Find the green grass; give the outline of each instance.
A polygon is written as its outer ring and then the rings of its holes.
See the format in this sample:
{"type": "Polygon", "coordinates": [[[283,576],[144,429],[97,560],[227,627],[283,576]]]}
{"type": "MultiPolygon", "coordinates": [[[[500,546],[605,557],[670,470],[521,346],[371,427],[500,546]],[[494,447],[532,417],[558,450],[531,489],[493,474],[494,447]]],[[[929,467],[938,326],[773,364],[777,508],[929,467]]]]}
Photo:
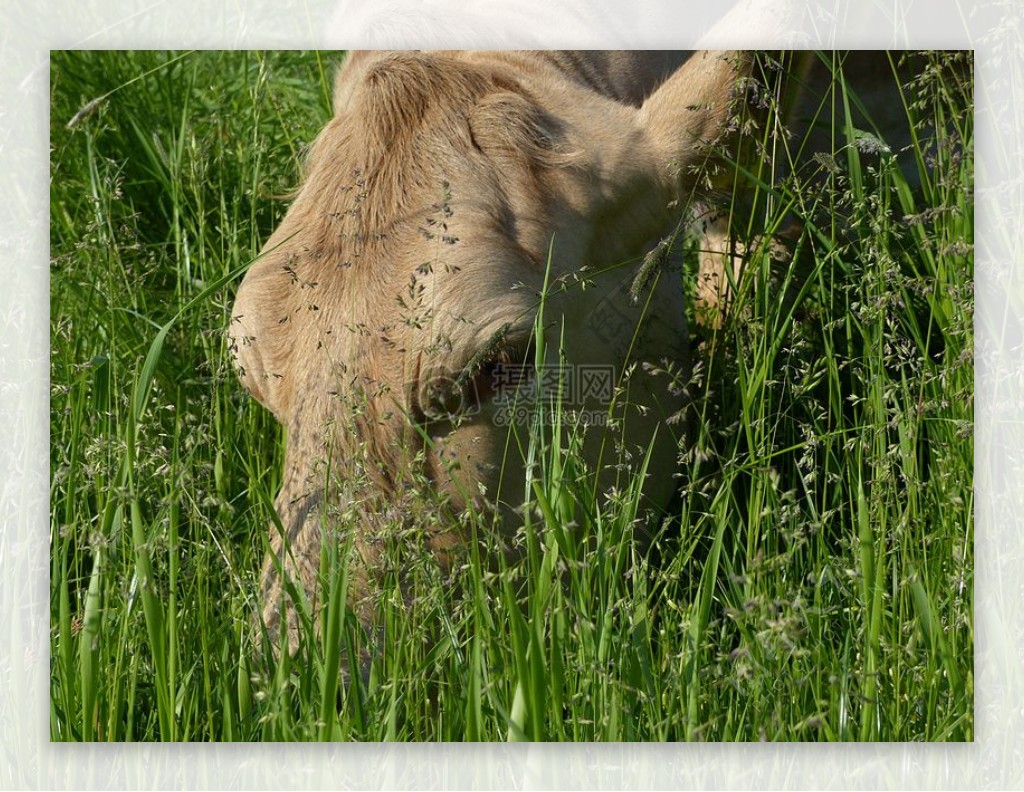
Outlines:
{"type": "MultiPolygon", "coordinates": [[[[783,182],[752,172],[755,211],[743,216],[747,238],[778,230],[788,209],[803,221],[789,263],[755,248],[726,325],[703,334],[687,386],[694,397],[691,442],[680,451],[680,496],[646,553],[633,538],[643,460],[613,499],[596,498],[577,456],[573,431],[534,430],[523,441],[535,464],[521,562],[509,568],[482,517],[464,518],[473,541],[454,575],[439,569],[412,534],[393,537],[368,672],[344,682],[339,647],[355,658],[371,643],[346,605],[348,544],[329,543],[323,551],[321,630],[307,618],[298,652],[280,655],[250,629],[259,606],[257,583],[280,480],[283,438],[274,420],[245,393],[231,369],[225,338],[234,289],[286,207],[303,149],[329,115],[333,54],[54,52],[51,64],[51,740],[973,740],[973,104],[945,56],[937,56],[904,99],[921,135],[913,147],[917,185],[848,121],[858,97],[836,90],[835,153],[783,182]]],[[[534,354],[551,362],[559,350],[536,343],[534,354]]]]}

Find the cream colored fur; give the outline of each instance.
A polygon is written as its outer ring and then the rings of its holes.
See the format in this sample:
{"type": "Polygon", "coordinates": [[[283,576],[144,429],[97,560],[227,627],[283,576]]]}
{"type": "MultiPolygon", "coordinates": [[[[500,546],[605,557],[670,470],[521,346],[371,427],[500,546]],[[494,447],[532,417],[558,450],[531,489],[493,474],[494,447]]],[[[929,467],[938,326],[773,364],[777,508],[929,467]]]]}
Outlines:
{"type": "MultiPolygon", "coordinates": [[[[498,509],[512,525],[525,488],[523,461],[506,449],[507,428],[497,424],[495,404],[485,399],[461,420],[429,423],[432,382],[456,380],[491,343],[499,354],[514,355],[530,338],[549,255],[552,281],[590,277],[591,287],[567,289],[547,307],[549,345],[556,351],[563,329],[569,363],[613,366],[619,377],[630,364],[687,366],[688,345],[679,269],[664,268],[647,302],[627,299],[640,258],[679,218],[681,204],[696,190],[709,142],[723,137],[744,58],[732,52],[353,52],[337,74],[334,115],[313,144],[301,190],[239,289],[230,332],[241,380],[287,429],[287,450],[271,548],[263,573],[264,621],[273,632],[285,617],[294,643],[296,616],[281,588],[280,569],[305,590],[314,605],[322,536],[353,539],[359,562],[352,598],[357,604],[371,591],[380,553],[379,529],[413,506],[412,481],[427,482],[438,494],[442,516],[432,521],[430,546],[444,559],[464,544],[456,516],[469,505],[498,509]],[[610,309],[631,329],[608,339],[609,328],[593,318],[610,309]]],[[[685,402],[665,381],[639,375],[629,381],[624,411],[626,446],[637,454],[657,436],[647,496],[654,505],[671,497],[679,427],[666,422],[685,402]]],[[[595,468],[609,462],[610,442],[595,430],[583,450],[595,468]]]]}

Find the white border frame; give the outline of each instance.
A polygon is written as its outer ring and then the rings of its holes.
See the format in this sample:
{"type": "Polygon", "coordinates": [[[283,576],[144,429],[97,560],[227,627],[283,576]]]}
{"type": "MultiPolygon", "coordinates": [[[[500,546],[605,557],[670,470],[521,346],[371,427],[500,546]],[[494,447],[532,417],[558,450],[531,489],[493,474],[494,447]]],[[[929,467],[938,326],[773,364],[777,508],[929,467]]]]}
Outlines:
{"type": "Polygon", "coordinates": [[[1024,148],[1021,143],[1024,59],[1024,8],[1015,0],[809,0],[636,0],[621,4],[608,0],[289,0],[253,0],[220,4],[203,0],[50,0],[41,11],[8,1],[0,10],[0,256],[0,582],[0,788],[507,788],[976,788],[1024,786],[1024,585],[1024,532],[1020,531],[1024,504],[1024,237],[1024,148]],[[636,47],[756,46],[798,48],[975,48],[977,99],[976,326],[976,743],[957,745],[424,745],[145,745],[53,745],[49,744],[48,469],[48,69],[50,48],[302,48],[329,46],[636,47]]]}

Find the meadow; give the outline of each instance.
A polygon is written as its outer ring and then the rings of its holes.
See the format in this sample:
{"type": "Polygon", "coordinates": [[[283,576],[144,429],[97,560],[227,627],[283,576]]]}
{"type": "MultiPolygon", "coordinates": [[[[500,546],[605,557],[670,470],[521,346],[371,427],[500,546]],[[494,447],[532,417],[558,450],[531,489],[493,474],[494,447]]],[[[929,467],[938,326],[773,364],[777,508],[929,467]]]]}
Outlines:
{"type": "MultiPolygon", "coordinates": [[[[693,374],[681,376],[694,401],[677,471],[648,471],[642,458],[622,461],[631,478],[610,498],[594,492],[575,454],[577,428],[556,410],[528,439],[535,471],[519,563],[494,562],[493,526],[479,514],[464,518],[471,542],[459,567],[442,571],[410,536],[396,536],[383,577],[376,633],[368,636],[346,603],[348,545],[329,542],[321,559],[324,611],[305,619],[297,653],[281,653],[253,626],[285,439],[274,418],[247,394],[232,369],[226,336],[234,290],[286,209],[305,149],[331,113],[330,90],[338,52],[53,52],[51,58],[51,526],[50,738],[55,741],[439,740],[446,741],[884,740],[970,741],[974,738],[973,305],[973,89],[970,53],[932,53],[902,96],[913,128],[911,179],[877,130],[854,128],[839,55],[820,55],[836,68],[834,151],[778,180],[767,166],[741,174],[755,194],[740,230],[762,240],[800,220],[782,260],[756,242],[722,327],[694,327],[693,374]],[[680,496],[656,524],[650,547],[636,539],[644,474],[677,476],[680,496]],[[369,657],[364,674],[344,674],[340,655],[369,657]]],[[[800,140],[779,140],[780,161],[800,147],[800,140]]]]}

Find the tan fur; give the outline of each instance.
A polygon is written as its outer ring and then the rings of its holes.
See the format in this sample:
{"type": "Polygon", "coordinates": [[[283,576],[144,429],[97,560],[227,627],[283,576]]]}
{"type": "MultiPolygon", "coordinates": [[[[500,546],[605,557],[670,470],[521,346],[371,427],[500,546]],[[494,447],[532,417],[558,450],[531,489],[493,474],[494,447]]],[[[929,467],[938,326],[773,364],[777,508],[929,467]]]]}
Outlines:
{"type": "MultiPolygon", "coordinates": [[[[441,496],[429,545],[443,556],[463,542],[450,518],[480,497],[511,517],[524,488],[521,462],[497,479],[507,430],[496,425],[493,406],[437,433],[427,445],[414,425],[429,411],[428,387],[439,375],[460,373],[499,335],[512,346],[529,338],[549,252],[552,278],[609,270],[643,254],[673,224],[681,209],[674,203],[698,190],[698,168],[708,155],[707,143],[722,136],[745,59],[729,53],[477,52],[368,53],[350,54],[335,81],[335,113],[313,145],[304,182],[286,216],[239,287],[230,333],[242,382],[289,430],[283,484],[276,505],[282,528],[272,527],[272,552],[264,568],[264,620],[273,632],[285,615],[293,645],[297,620],[282,590],[279,569],[314,598],[322,535],[338,540],[339,526],[350,526],[359,562],[353,601],[370,590],[380,551],[376,530],[412,505],[410,481],[427,479],[441,496]]],[[[685,369],[688,347],[679,273],[665,270],[646,309],[618,296],[636,271],[622,265],[594,285],[552,300],[547,311],[554,340],[564,320],[570,362],[615,365],[672,360],[685,369]],[[644,318],[644,330],[631,353],[629,337],[609,342],[589,318],[610,304],[635,326],[644,318]]],[[[654,467],[673,466],[677,441],[664,420],[683,409],[682,395],[669,393],[665,384],[632,382],[629,399],[646,410],[629,418],[628,445],[643,449],[658,430],[654,467]]],[[[671,496],[672,477],[662,475],[647,488],[653,504],[671,496]]],[[[597,432],[584,449],[596,467],[602,456],[597,432]]]]}

